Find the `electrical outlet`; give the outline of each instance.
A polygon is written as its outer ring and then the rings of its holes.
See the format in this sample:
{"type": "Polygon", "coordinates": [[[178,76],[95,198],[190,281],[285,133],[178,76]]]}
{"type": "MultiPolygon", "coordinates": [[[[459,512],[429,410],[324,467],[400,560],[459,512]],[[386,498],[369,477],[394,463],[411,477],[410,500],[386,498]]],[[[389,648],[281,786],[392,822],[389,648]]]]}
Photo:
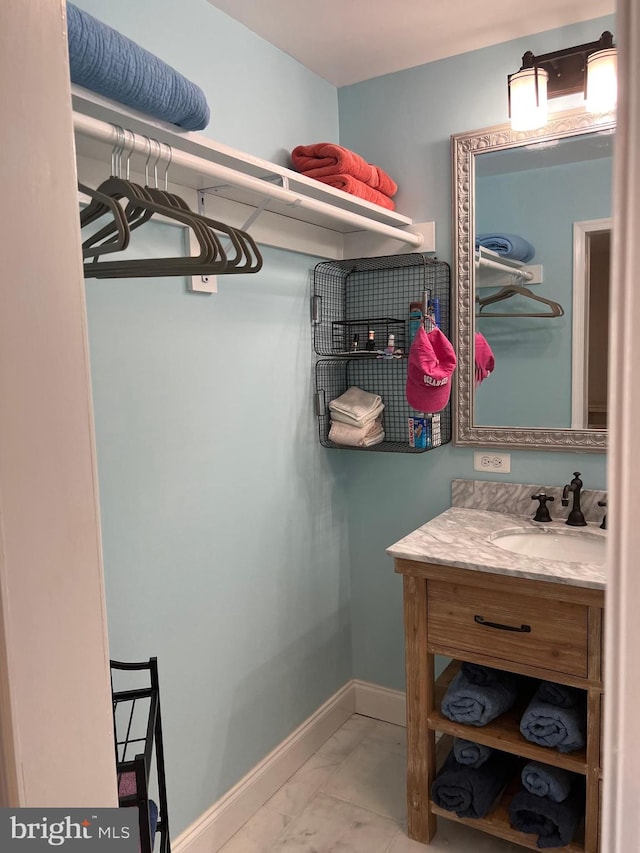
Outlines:
{"type": "Polygon", "coordinates": [[[474,470],[502,474],[506,474],[510,472],[510,453],[481,452],[474,452],[474,470]]]}

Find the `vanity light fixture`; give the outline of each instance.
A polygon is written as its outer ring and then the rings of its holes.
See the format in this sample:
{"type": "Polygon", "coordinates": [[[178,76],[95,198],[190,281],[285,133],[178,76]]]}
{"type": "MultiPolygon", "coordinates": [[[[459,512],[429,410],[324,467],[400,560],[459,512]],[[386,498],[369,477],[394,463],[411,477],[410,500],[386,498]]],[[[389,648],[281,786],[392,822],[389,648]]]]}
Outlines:
{"type": "Polygon", "coordinates": [[[615,110],[617,95],[617,53],[611,32],[605,31],[597,41],[536,56],[529,50],[522,56],[522,66],[519,71],[508,76],[509,113],[512,129],[516,131],[530,131],[544,127],[547,117],[547,99],[583,92],[586,99],[586,110],[595,115],[609,114],[615,110]]]}

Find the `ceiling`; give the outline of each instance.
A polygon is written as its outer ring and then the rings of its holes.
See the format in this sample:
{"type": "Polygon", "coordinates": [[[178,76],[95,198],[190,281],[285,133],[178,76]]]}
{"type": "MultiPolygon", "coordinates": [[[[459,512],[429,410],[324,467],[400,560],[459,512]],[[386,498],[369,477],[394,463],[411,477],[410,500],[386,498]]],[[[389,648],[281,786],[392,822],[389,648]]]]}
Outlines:
{"type": "Polygon", "coordinates": [[[338,87],[512,39],[615,12],[615,0],[539,0],[529,3],[524,0],[447,0],[319,0],[208,0],[214,5],[274,45],[329,82],[338,87]]]}

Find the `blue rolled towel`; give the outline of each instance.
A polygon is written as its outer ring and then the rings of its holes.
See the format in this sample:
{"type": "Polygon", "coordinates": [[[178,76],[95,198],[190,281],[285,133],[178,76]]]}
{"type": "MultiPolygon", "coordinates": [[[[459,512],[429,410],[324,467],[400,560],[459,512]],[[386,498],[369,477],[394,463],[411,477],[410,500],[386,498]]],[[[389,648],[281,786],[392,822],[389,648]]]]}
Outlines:
{"type": "Polygon", "coordinates": [[[482,766],[494,752],[493,748],[468,740],[454,736],[453,751],[456,761],[460,764],[475,768],[482,766]]]}
{"type": "Polygon", "coordinates": [[[464,661],[461,665],[461,669],[469,681],[475,684],[495,684],[503,682],[506,674],[501,670],[478,664],[464,661]]]}
{"type": "Polygon", "coordinates": [[[585,743],[586,715],[586,700],[578,701],[571,707],[563,707],[544,700],[542,697],[549,695],[547,688],[539,685],[520,721],[520,731],[526,739],[539,745],[557,748],[560,752],[567,753],[583,747],[585,743]]]}
{"type": "Polygon", "coordinates": [[[563,802],[570,793],[573,782],[573,777],[571,773],[565,770],[533,761],[526,764],[523,768],[521,774],[522,783],[527,791],[541,797],[547,797],[555,802],[563,802]]]}
{"type": "Polygon", "coordinates": [[[540,699],[553,705],[564,708],[573,708],[578,706],[584,702],[584,693],[581,693],[578,689],[548,681],[541,681],[538,687],[538,694],[540,699]]]}
{"type": "Polygon", "coordinates": [[[452,750],[447,757],[440,771],[431,786],[431,798],[440,807],[456,813],[458,817],[481,818],[487,814],[513,774],[517,763],[515,756],[495,751],[491,757],[477,769],[457,763],[452,750]]]}
{"type": "Polygon", "coordinates": [[[464,665],[453,679],[443,698],[441,706],[442,713],[451,721],[477,726],[484,726],[509,709],[515,701],[517,694],[517,682],[513,674],[485,668],[486,683],[478,683],[471,680],[475,675],[464,665]],[[471,679],[467,673],[471,672],[471,679]]]}
{"type": "Polygon", "coordinates": [[[145,113],[188,130],[198,130],[207,126],[210,116],[209,106],[201,89],[159,58],[118,32],[72,4],[67,2],[67,24],[70,67],[72,82],[145,113]]]}
{"type": "Polygon", "coordinates": [[[585,812],[585,798],[583,785],[576,784],[568,797],[561,803],[557,803],[546,797],[539,797],[525,790],[518,791],[514,796],[509,806],[509,816],[512,827],[522,832],[536,834],[538,849],[567,846],[574,838],[585,812]]]}
{"type": "Polygon", "coordinates": [[[528,241],[524,238],[518,235],[509,233],[485,233],[476,236],[476,248],[483,246],[497,253],[506,258],[519,261],[526,263],[532,260],[535,255],[535,247],[528,241]]]}

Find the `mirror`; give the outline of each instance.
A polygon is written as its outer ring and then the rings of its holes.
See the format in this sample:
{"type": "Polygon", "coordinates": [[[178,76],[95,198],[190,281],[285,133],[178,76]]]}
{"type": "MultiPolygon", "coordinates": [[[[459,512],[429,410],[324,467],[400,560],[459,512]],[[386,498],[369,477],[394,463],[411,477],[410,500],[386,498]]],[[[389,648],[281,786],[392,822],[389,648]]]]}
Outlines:
{"type": "Polygon", "coordinates": [[[612,153],[615,123],[598,121],[582,110],[554,114],[542,130],[525,133],[512,131],[507,125],[452,136],[455,253],[454,302],[456,313],[454,340],[458,361],[454,390],[454,442],[460,445],[496,445],[528,449],[602,451],[606,450],[606,399],[609,245],[611,226],[612,153]]]}

